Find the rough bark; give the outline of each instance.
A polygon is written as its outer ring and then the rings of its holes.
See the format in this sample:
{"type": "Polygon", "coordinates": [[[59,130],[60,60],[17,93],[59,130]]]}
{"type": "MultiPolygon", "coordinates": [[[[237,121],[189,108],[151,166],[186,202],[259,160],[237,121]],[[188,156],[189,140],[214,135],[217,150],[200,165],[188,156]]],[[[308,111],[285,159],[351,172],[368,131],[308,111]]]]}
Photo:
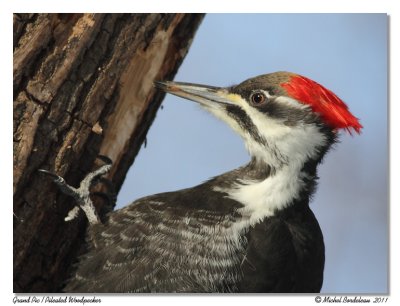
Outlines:
{"type": "Polygon", "coordinates": [[[95,168],[95,158],[99,153],[110,157],[114,163],[109,177],[118,190],[143,141],[164,96],[153,88],[153,80],[172,79],[187,52],[195,32],[202,19],[203,14],[14,14],[14,76],[14,117],[13,136],[14,175],[13,179],[14,205],[14,292],[56,292],[60,290],[84,241],[86,222],[81,213],[77,220],[64,222],[67,213],[74,205],[71,199],[61,194],[49,178],[37,171],[41,168],[50,170],[62,176],[73,185],[77,185],[87,172],[95,168]]]}

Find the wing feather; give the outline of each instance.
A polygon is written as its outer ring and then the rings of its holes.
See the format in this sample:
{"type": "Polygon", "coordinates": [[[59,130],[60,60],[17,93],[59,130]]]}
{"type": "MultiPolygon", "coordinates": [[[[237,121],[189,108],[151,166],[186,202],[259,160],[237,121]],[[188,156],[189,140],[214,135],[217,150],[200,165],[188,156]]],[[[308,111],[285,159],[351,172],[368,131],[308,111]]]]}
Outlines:
{"type": "Polygon", "coordinates": [[[230,245],[226,232],[235,219],[218,212],[192,209],[183,209],[177,205],[163,202],[154,197],[150,201],[147,197],[111,214],[107,224],[96,233],[103,242],[96,248],[90,249],[88,253],[81,258],[76,272],[64,289],[68,292],[211,292],[233,289],[239,277],[239,263],[236,254],[238,250],[230,245]]]}

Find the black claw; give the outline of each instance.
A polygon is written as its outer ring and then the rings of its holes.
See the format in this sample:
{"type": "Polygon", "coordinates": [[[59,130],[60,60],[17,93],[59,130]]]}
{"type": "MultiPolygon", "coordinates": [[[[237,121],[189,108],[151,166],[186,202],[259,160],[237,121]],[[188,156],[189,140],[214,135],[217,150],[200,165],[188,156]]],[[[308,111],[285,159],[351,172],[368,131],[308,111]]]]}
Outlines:
{"type": "Polygon", "coordinates": [[[113,163],[111,159],[108,157],[104,155],[98,155],[97,158],[101,160],[107,164],[111,164],[110,165],[113,163]]]}
{"type": "Polygon", "coordinates": [[[38,169],[38,171],[48,175],[54,178],[54,179],[58,179],[59,177],[58,175],[50,171],[43,169],[38,169]]]}

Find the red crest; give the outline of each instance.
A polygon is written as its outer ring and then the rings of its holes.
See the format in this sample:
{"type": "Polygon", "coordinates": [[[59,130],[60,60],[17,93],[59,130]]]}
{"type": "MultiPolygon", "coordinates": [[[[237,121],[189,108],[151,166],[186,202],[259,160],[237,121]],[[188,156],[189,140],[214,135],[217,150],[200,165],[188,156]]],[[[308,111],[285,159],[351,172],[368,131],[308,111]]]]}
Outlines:
{"type": "Polygon", "coordinates": [[[281,83],[280,86],[285,89],[289,96],[297,100],[302,103],[310,105],[312,110],[317,113],[319,113],[323,120],[329,125],[337,129],[346,129],[351,135],[351,128],[359,134],[360,134],[362,127],[357,118],[351,114],[346,104],[337,96],[331,91],[314,81],[299,75],[292,75],[288,82],[281,83]]]}

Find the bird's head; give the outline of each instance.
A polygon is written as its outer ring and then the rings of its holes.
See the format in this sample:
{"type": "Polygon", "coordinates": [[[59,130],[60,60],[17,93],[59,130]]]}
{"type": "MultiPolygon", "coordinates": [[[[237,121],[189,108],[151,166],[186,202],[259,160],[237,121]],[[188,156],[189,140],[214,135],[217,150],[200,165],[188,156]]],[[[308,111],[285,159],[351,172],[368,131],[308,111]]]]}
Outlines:
{"type": "Polygon", "coordinates": [[[261,75],[247,80],[235,86],[227,87],[215,87],[188,83],[168,82],[156,82],[156,86],[169,93],[197,102],[204,108],[227,123],[244,139],[249,153],[257,160],[261,160],[274,167],[278,167],[293,162],[303,163],[310,159],[320,161],[325,153],[336,139],[337,130],[344,129],[351,133],[353,131],[360,133],[362,127],[357,118],[350,113],[346,104],[331,91],[319,84],[307,78],[297,74],[286,72],[277,72],[269,74],[261,75]]]}

